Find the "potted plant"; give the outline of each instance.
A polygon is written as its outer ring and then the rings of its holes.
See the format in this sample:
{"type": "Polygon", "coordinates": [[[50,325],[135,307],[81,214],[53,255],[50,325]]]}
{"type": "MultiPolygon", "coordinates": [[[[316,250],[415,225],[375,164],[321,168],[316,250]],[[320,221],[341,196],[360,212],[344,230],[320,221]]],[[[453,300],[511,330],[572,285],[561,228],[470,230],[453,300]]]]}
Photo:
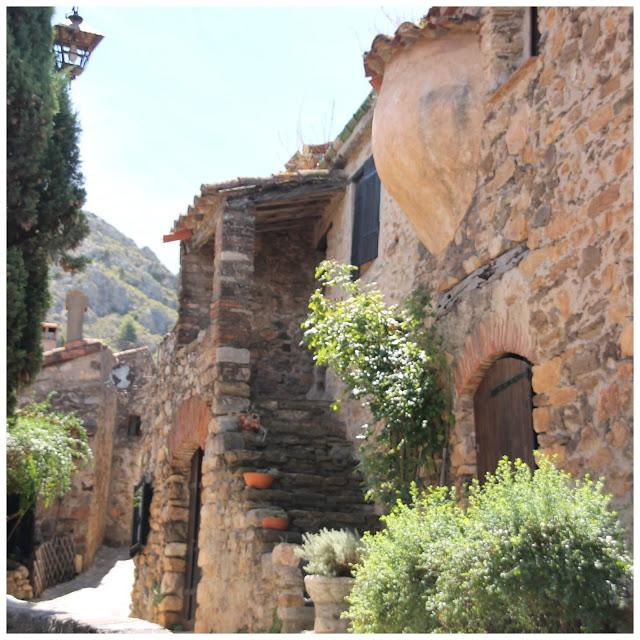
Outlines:
{"type": "Polygon", "coordinates": [[[324,528],[316,534],[303,534],[303,544],[296,552],[307,564],[303,567],[307,575],[304,580],[305,587],[315,606],[315,614],[314,633],[345,633],[347,629],[347,622],[341,619],[341,614],[349,607],[345,600],[354,583],[350,568],[359,561],[360,539],[357,533],[345,529],[337,530],[324,528]]]}
{"type": "Polygon", "coordinates": [[[266,489],[270,488],[274,480],[279,474],[278,469],[269,469],[267,470],[248,471],[243,473],[243,476],[246,486],[259,489],[266,489]]]}

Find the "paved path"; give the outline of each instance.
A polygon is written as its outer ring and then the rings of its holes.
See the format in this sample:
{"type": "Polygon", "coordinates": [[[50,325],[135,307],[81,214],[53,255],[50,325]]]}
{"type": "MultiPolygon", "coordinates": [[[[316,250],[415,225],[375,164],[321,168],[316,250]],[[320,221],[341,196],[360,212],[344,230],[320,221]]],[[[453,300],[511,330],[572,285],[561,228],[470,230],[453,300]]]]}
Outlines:
{"type": "Polygon", "coordinates": [[[134,569],[133,560],[128,558],[128,549],[103,547],[96,554],[93,565],[85,572],[70,581],[56,585],[44,591],[35,603],[34,609],[44,609],[76,614],[80,614],[84,617],[109,618],[127,618],[130,614],[129,610],[134,577],[134,569]]]}

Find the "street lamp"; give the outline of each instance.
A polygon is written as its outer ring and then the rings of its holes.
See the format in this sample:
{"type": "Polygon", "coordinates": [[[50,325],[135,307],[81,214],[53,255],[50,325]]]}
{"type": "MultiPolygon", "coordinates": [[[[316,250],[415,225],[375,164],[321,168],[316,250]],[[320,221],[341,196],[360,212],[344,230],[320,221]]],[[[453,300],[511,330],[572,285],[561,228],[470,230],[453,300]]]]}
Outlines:
{"type": "Polygon", "coordinates": [[[61,69],[70,69],[71,80],[80,75],[84,69],[92,52],[102,39],[102,35],[81,30],[80,25],[84,19],[78,13],[77,7],[73,7],[72,13],[66,16],[70,24],[59,24],[55,26],[55,34],[54,49],[56,60],[56,68],[61,69]]]}

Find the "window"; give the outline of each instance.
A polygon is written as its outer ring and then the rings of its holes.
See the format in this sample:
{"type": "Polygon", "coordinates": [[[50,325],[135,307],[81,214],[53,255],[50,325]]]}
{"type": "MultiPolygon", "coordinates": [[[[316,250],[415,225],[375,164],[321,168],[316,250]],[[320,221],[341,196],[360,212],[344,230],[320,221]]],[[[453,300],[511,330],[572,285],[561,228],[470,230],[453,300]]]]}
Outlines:
{"type": "Polygon", "coordinates": [[[151,482],[144,479],[134,488],[133,501],[132,541],[129,555],[132,557],[141,551],[146,544],[150,526],[149,518],[150,516],[150,507],[153,495],[153,490],[151,482]]]}
{"type": "Polygon", "coordinates": [[[379,219],[380,193],[380,180],[377,173],[373,157],[370,157],[353,179],[356,187],[353,228],[351,264],[359,267],[377,257],[378,253],[379,219]]]}
{"type": "Polygon", "coordinates": [[[127,433],[129,437],[139,437],[141,434],[141,420],[140,416],[136,415],[130,415],[128,419],[127,428],[127,433]]]}
{"type": "Polygon", "coordinates": [[[528,12],[529,16],[529,49],[528,53],[530,57],[539,56],[539,42],[541,36],[538,25],[538,7],[530,7],[528,12]]]}

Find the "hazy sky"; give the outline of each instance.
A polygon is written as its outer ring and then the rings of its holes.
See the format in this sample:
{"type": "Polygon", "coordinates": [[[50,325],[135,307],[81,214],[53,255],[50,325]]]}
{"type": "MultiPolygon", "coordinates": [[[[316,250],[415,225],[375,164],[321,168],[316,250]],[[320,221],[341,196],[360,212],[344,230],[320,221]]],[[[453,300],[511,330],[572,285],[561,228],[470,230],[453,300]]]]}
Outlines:
{"type": "MultiPolygon", "coordinates": [[[[81,149],[87,194],[86,209],[99,215],[142,246],[149,246],[172,271],[178,272],[179,243],[162,244],[162,237],[199,191],[200,185],[242,176],[264,176],[283,170],[285,161],[304,143],[320,143],[334,138],[371,90],[363,72],[362,55],[378,32],[391,34],[402,20],[416,21],[429,10],[425,5],[382,7],[378,5],[298,6],[291,5],[170,7],[150,6],[139,7],[79,5],[85,28],[105,35],[83,74],[72,83],[72,97],[82,125],[81,149]]],[[[72,7],[57,8],[54,21],[61,22],[72,7]]]]}

